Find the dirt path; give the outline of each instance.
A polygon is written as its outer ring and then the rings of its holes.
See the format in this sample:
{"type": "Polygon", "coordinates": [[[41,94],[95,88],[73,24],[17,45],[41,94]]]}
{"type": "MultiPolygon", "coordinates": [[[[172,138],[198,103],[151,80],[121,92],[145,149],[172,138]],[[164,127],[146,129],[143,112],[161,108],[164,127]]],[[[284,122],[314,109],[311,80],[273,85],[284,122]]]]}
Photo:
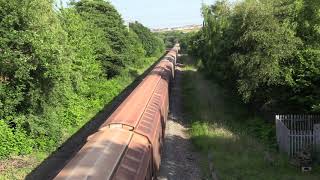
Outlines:
{"type": "Polygon", "coordinates": [[[182,105],[181,90],[181,79],[183,75],[183,69],[181,64],[178,64],[176,68],[176,74],[175,79],[172,84],[170,99],[170,114],[167,122],[165,139],[163,152],[162,153],[162,162],[158,178],[160,180],[197,180],[201,179],[200,168],[198,164],[199,156],[196,152],[193,151],[188,133],[187,121],[183,118],[181,106],[182,105]]]}

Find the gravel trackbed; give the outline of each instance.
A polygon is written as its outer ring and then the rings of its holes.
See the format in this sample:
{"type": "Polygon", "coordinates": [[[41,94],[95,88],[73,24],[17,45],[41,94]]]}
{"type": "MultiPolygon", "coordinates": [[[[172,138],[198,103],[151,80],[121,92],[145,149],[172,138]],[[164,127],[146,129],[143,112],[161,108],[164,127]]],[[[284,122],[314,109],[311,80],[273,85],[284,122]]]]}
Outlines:
{"type": "Polygon", "coordinates": [[[192,151],[192,146],[188,132],[188,128],[186,120],[183,118],[182,109],[181,83],[181,79],[183,75],[183,71],[182,64],[177,64],[175,74],[175,78],[172,84],[170,98],[170,112],[166,127],[165,135],[165,139],[164,146],[162,154],[162,159],[158,180],[197,180],[201,179],[200,168],[198,164],[199,156],[196,152],[192,151]]]}

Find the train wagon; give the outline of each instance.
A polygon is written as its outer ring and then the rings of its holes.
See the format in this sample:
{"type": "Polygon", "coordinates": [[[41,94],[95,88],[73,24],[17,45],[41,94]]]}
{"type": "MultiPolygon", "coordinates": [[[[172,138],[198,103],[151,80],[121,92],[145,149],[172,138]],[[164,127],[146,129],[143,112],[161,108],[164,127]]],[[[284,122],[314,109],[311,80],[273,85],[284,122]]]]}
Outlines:
{"type": "Polygon", "coordinates": [[[174,76],[174,71],[179,45],[175,45],[159,62],[142,81],[111,115],[101,126],[97,132],[88,137],[85,144],[58,174],[54,179],[57,180],[85,180],[89,179],[96,180],[101,179],[120,180],[147,180],[155,178],[160,167],[161,159],[161,154],[169,108],[169,88],[170,82],[174,76]]]}

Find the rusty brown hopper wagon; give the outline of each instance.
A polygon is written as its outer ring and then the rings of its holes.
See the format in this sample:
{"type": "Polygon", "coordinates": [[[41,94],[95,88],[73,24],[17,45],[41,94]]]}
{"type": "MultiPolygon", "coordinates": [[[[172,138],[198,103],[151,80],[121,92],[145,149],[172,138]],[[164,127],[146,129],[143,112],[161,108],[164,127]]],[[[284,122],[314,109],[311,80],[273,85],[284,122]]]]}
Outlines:
{"type": "Polygon", "coordinates": [[[96,180],[105,179],[120,180],[142,180],[155,178],[160,166],[161,158],[161,150],[164,137],[166,121],[168,116],[169,102],[169,84],[174,75],[174,67],[176,60],[179,47],[177,44],[165,56],[123,102],[107,120],[102,125],[99,130],[88,138],[86,143],[81,149],[67,164],[59,173],[54,180],[83,180],[87,179],[96,180]]]}

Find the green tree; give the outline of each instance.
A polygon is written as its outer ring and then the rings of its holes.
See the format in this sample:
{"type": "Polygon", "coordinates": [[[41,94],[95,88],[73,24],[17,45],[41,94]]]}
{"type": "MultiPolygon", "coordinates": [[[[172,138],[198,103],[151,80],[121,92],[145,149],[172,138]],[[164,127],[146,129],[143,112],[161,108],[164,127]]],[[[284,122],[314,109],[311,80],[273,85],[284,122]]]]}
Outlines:
{"type": "Polygon", "coordinates": [[[264,1],[246,0],[232,5],[225,1],[218,1],[214,5],[203,7],[202,11],[204,19],[204,26],[202,30],[190,38],[189,51],[194,55],[200,57],[207,72],[213,77],[222,81],[237,90],[245,102],[253,104],[259,109],[268,109],[272,111],[282,112],[319,110],[319,66],[319,31],[320,23],[319,6],[316,0],[268,0],[264,1]]]}
{"type": "Polygon", "coordinates": [[[120,73],[122,68],[124,68],[126,64],[136,61],[143,56],[143,49],[137,49],[131,45],[133,44],[137,44],[137,42],[132,42],[136,40],[133,36],[128,30],[125,26],[123,21],[120,15],[116,10],[110,3],[103,0],[81,0],[81,1],[72,3],[78,12],[82,16],[85,21],[90,22],[94,24],[96,29],[100,29],[104,32],[104,36],[107,42],[106,44],[109,44],[111,48],[111,53],[108,48],[100,48],[98,51],[99,56],[98,57],[102,62],[105,67],[107,76],[111,78],[120,73]]]}
{"type": "Polygon", "coordinates": [[[138,22],[133,22],[135,23],[130,23],[129,27],[132,30],[137,34],[146,52],[146,55],[150,57],[158,54],[162,52],[163,52],[163,45],[164,47],[162,40],[161,40],[152,33],[149,29],[138,22]]]}
{"type": "Polygon", "coordinates": [[[64,99],[64,91],[69,85],[71,62],[64,50],[66,47],[66,35],[52,7],[52,2],[45,0],[30,0],[14,1],[0,1],[0,5],[1,9],[0,14],[0,29],[1,33],[0,38],[0,47],[1,51],[0,58],[1,83],[0,88],[0,118],[6,121],[11,127],[17,129],[24,128],[28,134],[39,136],[50,136],[54,137],[59,136],[60,132],[55,123],[48,123],[44,120],[29,118],[16,118],[25,114],[29,113],[37,115],[45,113],[51,106],[55,106],[64,99]],[[46,130],[40,130],[40,124],[46,124],[46,126],[41,128],[46,130]]]}

